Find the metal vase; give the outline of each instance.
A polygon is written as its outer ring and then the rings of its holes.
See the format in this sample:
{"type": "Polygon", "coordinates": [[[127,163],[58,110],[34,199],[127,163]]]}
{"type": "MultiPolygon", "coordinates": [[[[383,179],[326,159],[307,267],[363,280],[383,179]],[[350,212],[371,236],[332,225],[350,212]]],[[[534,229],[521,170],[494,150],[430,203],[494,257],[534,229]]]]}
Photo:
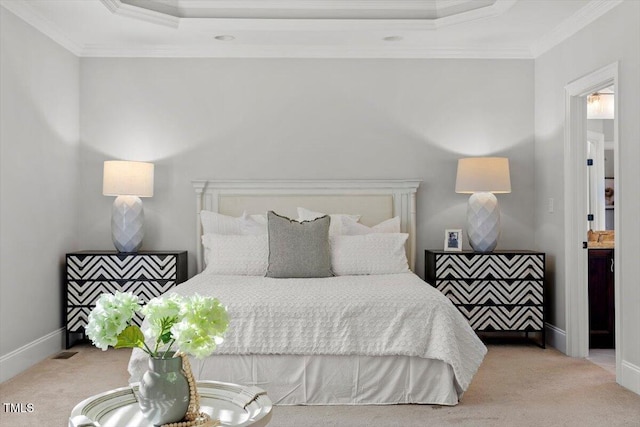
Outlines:
{"type": "Polygon", "coordinates": [[[149,368],[144,374],[140,383],[138,401],[141,411],[148,421],[156,426],[182,421],[187,411],[189,403],[189,387],[188,382],[182,370],[182,359],[178,357],[173,357],[173,353],[169,353],[166,358],[149,358],[149,368]]]}

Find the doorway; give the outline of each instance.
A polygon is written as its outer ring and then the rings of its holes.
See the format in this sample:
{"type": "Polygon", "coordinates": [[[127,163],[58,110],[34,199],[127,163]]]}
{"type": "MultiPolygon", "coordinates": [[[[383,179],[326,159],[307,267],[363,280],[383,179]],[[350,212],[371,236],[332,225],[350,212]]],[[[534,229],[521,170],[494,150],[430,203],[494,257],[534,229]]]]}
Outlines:
{"type": "MultiPolygon", "coordinates": [[[[565,177],[564,181],[565,199],[565,275],[566,349],[569,356],[586,358],[589,354],[589,329],[588,262],[586,224],[590,212],[588,191],[589,187],[587,168],[588,133],[587,128],[587,99],[589,95],[608,87],[613,86],[619,95],[620,91],[618,80],[618,63],[616,62],[591,73],[565,86],[566,100],[565,141],[565,177]]],[[[615,354],[616,378],[620,379],[620,355],[623,344],[620,340],[620,277],[620,258],[619,251],[614,253],[613,263],[616,267],[614,272],[615,354]]],[[[614,174],[619,177],[618,104],[618,95],[614,100],[615,115],[613,121],[613,154],[614,174]]],[[[614,224],[620,224],[619,218],[621,207],[618,202],[613,212],[614,224]]],[[[613,181],[614,194],[618,192],[618,182],[613,181]]]]}
{"type": "Polygon", "coordinates": [[[589,317],[589,348],[588,359],[615,375],[615,275],[615,189],[614,150],[615,86],[609,86],[587,95],[587,163],[588,230],[587,251],[588,273],[587,277],[589,317]]]}

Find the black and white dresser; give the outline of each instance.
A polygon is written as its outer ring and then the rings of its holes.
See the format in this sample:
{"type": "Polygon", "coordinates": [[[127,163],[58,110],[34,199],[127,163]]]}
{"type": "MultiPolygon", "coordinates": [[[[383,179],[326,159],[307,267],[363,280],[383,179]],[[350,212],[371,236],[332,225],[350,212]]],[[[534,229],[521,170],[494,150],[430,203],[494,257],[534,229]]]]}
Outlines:
{"type": "Polygon", "coordinates": [[[541,333],[540,346],[545,347],[544,306],[545,254],[540,252],[526,251],[496,251],[489,253],[479,253],[471,251],[454,252],[427,250],[425,254],[425,280],[446,295],[467,319],[474,330],[478,332],[490,332],[507,331],[528,333],[533,332],[541,333]]]}
{"type": "MultiPolygon", "coordinates": [[[[66,347],[68,348],[73,344],[70,340],[71,334],[81,334],[84,339],[89,314],[102,293],[131,292],[140,297],[143,303],[166,292],[176,285],[187,280],[187,251],[163,251],[128,253],[118,253],[114,251],[81,251],[67,254],[65,279],[66,287],[66,347]]],[[[138,316],[134,320],[139,326],[142,319],[138,316]]]]}

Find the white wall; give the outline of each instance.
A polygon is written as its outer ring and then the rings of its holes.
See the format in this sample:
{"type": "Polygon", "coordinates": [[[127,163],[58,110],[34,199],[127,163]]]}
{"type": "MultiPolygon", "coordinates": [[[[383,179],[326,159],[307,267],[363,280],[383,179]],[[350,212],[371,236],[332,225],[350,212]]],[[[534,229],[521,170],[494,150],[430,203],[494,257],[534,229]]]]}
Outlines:
{"type": "Polygon", "coordinates": [[[79,125],[79,59],[0,6],[1,39],[0,56],[0,88],[1,96],[0,119],[0,340],[1,380],[13,374],[21,359],[27,365],[39,361],[28,358],[46,357],[48,352],[60,350],[60,329],[63,324],[63,285],[61,274],[65,252],[74,249],[77,233],[76,229],[79,125]],[[31,350],[22,347],[38,342],[31,350]]]}
{"type": "MultiPolygon", "coordinates": [[[[640,1],[626,1],[562,43],[535,60],[535,105],[536,233],[536,246],[548,253],[554,267],[549,286],[551,307],[548,320],[561,329],[565,329],[564,238],[563,150],[564,138],[565,103],[564,85],[611,63],[619,60],[619,85],[615,88],[619,100],[619,123],[620,159],[618,179],[620,192],[616,197],[616,208],[620,210],[620,223],[616,225],[616,250],[620,252],[620,284],[622,308],[622,360],[631,370],[640,369],[640,309],[640,220],[640,198],[637,191],[640,186],[640,169],[637,164],[640,159],[640,109],[640,1]],[[547,212],[547,201],[551,196],[555,199],[556,212],[552,214],[547,212]]],[[[624,380],[622,384],[640,393],[640,371],[624,380]]]]}
{"type": "Polygon", "coordinates": [[[81,173],[79,234],[82,248],[111,249],[109,225],[111,197],[101,196],[102,161],[115,158],[151,161],[156,163],[155,197],[145,200],[146,226],[145,249],[189,249],[192,274],[195,256],[195,195],[190,182],[194,179],[280,179],[423,178],[418,195],[418,272],[423,272],[424,248],[443,248],[444,228],[464,228],[467,196],[454,193],[457,158],[465,156],[498,155],[510,157],[513,193],[498,196],[503,212],[503,234],[498,248],[531,248],[533,244],[533,60],[362,60],[100,59],[84,58],[81,62],[81,173]]]}

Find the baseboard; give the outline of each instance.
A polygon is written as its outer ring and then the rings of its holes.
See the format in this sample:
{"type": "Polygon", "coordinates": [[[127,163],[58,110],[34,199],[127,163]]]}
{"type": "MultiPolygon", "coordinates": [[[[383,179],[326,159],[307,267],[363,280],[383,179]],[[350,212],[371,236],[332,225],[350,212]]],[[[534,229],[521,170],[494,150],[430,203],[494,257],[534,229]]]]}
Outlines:
{"type": "Polygon", "coordinates": [[[621,364],[621,375],[619,383],[624,387],[625,387],[637,394],[640,394],[640,367],[626,361],[622,359],[621,364]]]}
{"type": "Polygon", "coordinates": [[[566,354],[566,332],[563,330],[558,328],[554,325],[545,322],[546,338],[546,343],[547,345],[556,349],[565,354],[566,354]]]}
{"type": "Polygon", "coordinates": [[[50,356],[60,351],[62,346],[65,330],[64,328],[60,328],[17,349],[1,357],[0,358],[0,382],[4,382],[50,356]]]}

